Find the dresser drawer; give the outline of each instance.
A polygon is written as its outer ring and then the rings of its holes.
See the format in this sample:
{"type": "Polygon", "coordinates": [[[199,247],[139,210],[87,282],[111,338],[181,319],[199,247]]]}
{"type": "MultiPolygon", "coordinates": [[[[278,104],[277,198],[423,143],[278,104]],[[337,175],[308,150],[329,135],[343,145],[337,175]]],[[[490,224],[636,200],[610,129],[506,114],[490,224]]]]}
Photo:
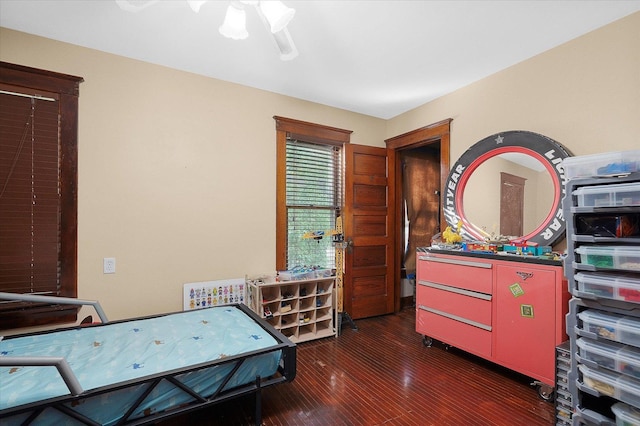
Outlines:
{"type": "Polygon", "coordinates": [[[488,294],[492,294],[492,271],[493,265],[489,262],[484,262],[480,259],[460,259],[423,254],[418,257],[417,274],[418,280],[432,282],[488,294]]]}
{"type": "Polygon", "coordinates": [[[483,357],[489,358],[491,355],[491,331],[477,326],[472,325],[444,315],[427,310],[431,308],[418,305],[416,323],[416,331],[424,335],[431,337],[458,348],[483,357]]]}
{"type": "Polygon", "coordinates": [[[453,315],[486,325],[490,326],[492,313],[491,295],[464,290],[435,283],[422,281],[417,284],[416,295],[416,302],[418,306],[422,305],[440,311],[449,313],[453,315]]]}

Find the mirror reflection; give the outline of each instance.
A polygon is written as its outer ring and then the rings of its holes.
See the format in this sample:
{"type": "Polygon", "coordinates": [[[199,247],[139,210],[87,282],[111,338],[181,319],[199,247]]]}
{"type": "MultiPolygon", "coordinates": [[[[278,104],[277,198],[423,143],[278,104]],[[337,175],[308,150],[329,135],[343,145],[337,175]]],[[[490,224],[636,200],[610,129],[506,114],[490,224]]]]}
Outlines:
{"type": "Polygon", "coordinates": [[[473,171],[465,187],[462,202],[463,216],[486,236],[496,236],[500,235],[517,237],[530,234],[544,222],[553,207],[554,195],[554,187],[551,175],[542,163],[535,157],[520,153],[504,153],[487,159],[473,171]]]}

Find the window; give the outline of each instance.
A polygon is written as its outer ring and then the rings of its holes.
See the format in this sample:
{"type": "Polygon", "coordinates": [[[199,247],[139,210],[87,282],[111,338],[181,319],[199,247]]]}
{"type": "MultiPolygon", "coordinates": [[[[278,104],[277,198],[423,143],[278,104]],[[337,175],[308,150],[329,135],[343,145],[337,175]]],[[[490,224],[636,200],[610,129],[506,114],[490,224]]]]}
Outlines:
{"type": "MultiPolygon", "coordinates": [[[[28,293],[70,297],[77,297],[77,267],[77,144],[78,88],[81,78],[0,62],[0,242],[0,292],[28,293]]],[[[0,329],[39,325],[56,321],[70,321],[75,319],[75,307],[43,305],[5,301],[0,303],[0,329]]]]}
{"type": "Polygon", "coordinates": [[[318,266],[324,268],[335,268],[335,251],[327,231],[335,228],[335,221],[342,207],[342,147],[330,145],[314,144],[288,138],[286,145],[286,187],[287,237],[286,270],[299,266],[318,266]],[[305,237],[306,233],[319,231],[327,233],[326,237],[317,239],[305,237]]]}
{"type": "Polygon", "coordinates": [[[342,130],[275,116],[277,135],[277,179],[276,268],[281,271],[298,266],[306,266],[335,267],[335,250],[328,235],[321,239],[303,238],[305,234],[319,231],[325,233],[335,228],[335,218],[341,214],[343,187],[343,145],[349,141],[351,131],[342,130]]]}

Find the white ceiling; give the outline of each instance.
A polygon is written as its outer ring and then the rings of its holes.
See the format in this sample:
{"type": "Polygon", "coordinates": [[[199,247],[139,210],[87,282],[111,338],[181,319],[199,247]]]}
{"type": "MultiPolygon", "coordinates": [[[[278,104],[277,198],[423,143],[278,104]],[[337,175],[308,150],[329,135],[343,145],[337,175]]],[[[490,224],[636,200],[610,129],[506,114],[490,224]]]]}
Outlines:
{"type": "MultiPolygon", "coordinates": [[[[639,10],[640,0],[617,1],[613,0],[461,1],[307,1],[283,0],[297,11],[288,28],[300,55],[291,61],[280,61],[275,43],[253,9],[247,9],[248,39],[237,41],[225,38],[217,33],[229,1],[208,1],[196,15],[184,0],[172,1],[161,0],[135,13],[123,11],[113,0],[0,0],[0,26],[148,62],[286,95],[385,119],[393,117],[639,10]]],[[[132,4],[140,6],[147,0],[131,0],[132,4]]]]}

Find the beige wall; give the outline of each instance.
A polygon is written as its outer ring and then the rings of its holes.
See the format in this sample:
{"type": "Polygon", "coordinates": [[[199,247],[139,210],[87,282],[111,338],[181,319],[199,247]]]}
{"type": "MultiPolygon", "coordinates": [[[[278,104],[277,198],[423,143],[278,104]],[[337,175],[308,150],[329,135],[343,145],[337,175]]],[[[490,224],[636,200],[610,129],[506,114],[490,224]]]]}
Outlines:
{"type": "Polygon", "coordinates": [[[451,151],[452,162],[474,143],[490,135],[507,130],[527,130],[545,135],[564,145],[575,155],[593,154],[599,152],[638,149],[640,144],[640,13],[636,13],[507,69],[392,119],[387,125],[387,138],[447,118],[452,118],[451,151]]]}
{"type": "MultiPolygon", "coordinates": [[[[640,149],[640,13],[636,13],[486,78],[390,120],[387,127],[387,138],[447,118],[451,118],[451,164],[472,145],[490,135],[507,130],[525,130],[542,134],[562,144],[574,155],[584,155],[610,151],[640,149]]],[[[566,243],[562,240],[554,249],[559,250],[566,248],[566,243]]]]}
{"type": "Polygon", "coordinates": [[[84,77],[80,92],[79,163],[79,297],[100,300],[111,319],[180,310],[183,282],[233,278],[272,270],[275,263],[275,136],[273,116],[278,115],[353,130],[352,143],[384,147],[384,139],[448,118],[452,118],[452,163],[472,144],[493,133],[517,129],[537,132],[555,139],[577,154],[637,148],[640,130],[640,12],[397,117],[386,121],[82,48],[0,28],[0,60],[84,77]],[[102,257],[116,257],[117,274],[102,275],[102,257]]]}
{"type": "Polygon", "coordinates": [[[79,134],[79,186],[78,285],[80,298],[99,299],[111,320],[182,309],[182,285],[187,282],[234,278],[272,271],[275,266],[275,114],[353,131],[352,141],[359,144],[383,146],[386,121],[295,99],[24,34],[2,28],[0,35],[0,60],[80,76],[85,80],[80,87],[79,134]],[[103,257],[116,257],[116,275],[102,274],[103,257]]]}

